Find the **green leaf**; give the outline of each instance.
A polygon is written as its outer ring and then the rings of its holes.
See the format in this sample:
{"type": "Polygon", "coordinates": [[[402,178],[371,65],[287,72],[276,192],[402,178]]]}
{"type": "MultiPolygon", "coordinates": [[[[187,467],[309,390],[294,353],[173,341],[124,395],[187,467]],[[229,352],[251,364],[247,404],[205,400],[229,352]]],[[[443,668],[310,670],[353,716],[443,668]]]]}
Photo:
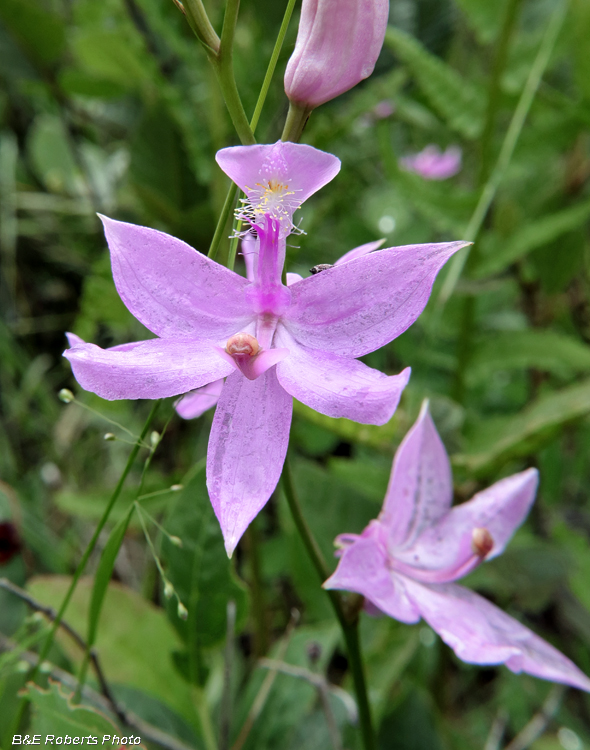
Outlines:
{"type": "Polygon", "coordinates": [[[582,225],[590,215],[590,202],[585,202],[549,215],[530,223],[514,234],[512,238],[504,242],[497,240],[475,266],[472,273],[475,278],[483,278],[502,271],[511,264],[522,258],[533,250],[554,241],[564,234],[582,225]]]}
{"type": "Polygon", "coordinates": [[[485,420],[472,429],[468,435],[469,452],[452,456],[452,461],[455,466],[477,476],[485,475],[494,468],[513,458],[529,455],[553,437],[563,426],[590,413],[590,379],[570,387],[542,396],[516,416],[485,420]]]}
{"type": "Polygon", "coordinates": [[[94,645],[102,607],[111,578],[115,562],[135,508],[133,504],[124,516],[113,528],[101,555],[100,561],[95,574],[89,612],[89,620],[87,638],[87,645],[90,647],[94,645]]]}
{"type": "Polygon", "coordinates": [[[534,368],[564,377],[571,377],[576,373],[590,371],[590,347],[577,339],[553,331],[528,330],[503,332],[481,340],[475,346],[470,360],[467,378],[470,383],[484,382],[490,373],[499,370],[534,368]]]}
{"type": "Polygon", "coordinates": [[[104,735],[121,736],[119,729],[105,716],[94,709],[87,707],[74,706],[70,704],[71,694],[65,693],[59,683],[50,680],[48,690],[42,690],[30,682],[24,692],[29,698],[33,707],[32,721],[30,730],[34,734],[63,736],[67,735],[80,737],[90,735],[99,736],[99,744],[104,735]]]}
{"type": "Polygon", "coordinates": [[[467,138],[476,138],[482,130],[485,104],[485,98],[481,91],[472,83],[466,80],[456,71],[423,47],[421,43],[411,36],[389,25],[385,39],[386,43],[402,62],[409,66],[420,88],[431,104],[453,129],[467,138]]]}
{"type": "Polygon", "coordinates": [[[17,40],[29,58],[38,65],[48,66],[57,61],[65,50],[66,42],[66,34],[62,20],[58,15],[43,8],[40,3],[33,0],[3,0],[0,4],[0,18],[17,40]]]}
{"type": "Polygon", "coordinates": [[[506,0],[499,0],[496,2],[490,2],[490,0],[457,0],[458,4],[464,12],[470,25],[476,33],[478,38],[481,43],[488,44],[496,38],[500,30],[506,4],[506,0]]]}
{"type": "Polygon", "coordinates": [[[219,524],[211,506],[206,487],[204,466],[201,465],[176,498],[165,523],[166,531],[182,539],[182,549],[165,540],[162,549],[162,558],[166,565],[170,580],[189,613],[186,622],[177,617],[175,601],[171,600],[169,609],[171,620],[187,644],[193,660],[189,667],[194,678],[198,682],[200,649],[210,647],[224,641],[228,600],[235,600],[237,608],[237,630],[243,626],[247,617],[248,599],[245,588],[235,575],[225,550],[219,524]]]}
{"type": "Polygon", "coordinates": [[[378,741],[378,750],[389,750],[394,747],[398,750],[442,750],[442,744],[437,734],[432,699],[425,691],[415,688],[408,692],[392,712],[385,717],[379,730],[378,741]]]}
{"type": "MultiPolygon", "coordinates": [[[[180,646],[180,642],[164,611],[150,603],[137,593],[124,586],[111,582],[108,587],[101,617],[101,626],[97,634],[96,645],[107,680],[112,683],[123,683],[136,688],[156,698],[180,714],[194,727],[199,727],[190,688],[172,665],[171,653],[180,646]]],[[[57,609],[61,603],[72,579],[65,576],[42,576],[31,579],[27,588],[36,599],[57,609]]],[[[92,592],[92,578],[83,578],[78,585],[63,618],[79,632],[86,632],[88,625],[88,614],[92,592]]],[[[81,649],[60,631],[58,638],[60,645],[74,664],[79,666],[82,655],[81,649]]]]}
{"type": "Polygon", "coordinates": [[[126,88],[135,88],[148,82],[150,71],[142,64],[143,58],[136,54],[130,41],[125,35],[112,30],[93,29],[82,31],[73,38],[73,51],[82,68],[99,80],[113,83],[126,88]]]}
{"type": "Polygon", "coordinates": [[[70,142],[62,121],[56,116],[43,114],[37,117],[28,137],[27,147],[33,169],[38,177],[50,192],[65,192],[71,195],[78,194],[81,183],[81,177],[71,150],[70,142]]]}

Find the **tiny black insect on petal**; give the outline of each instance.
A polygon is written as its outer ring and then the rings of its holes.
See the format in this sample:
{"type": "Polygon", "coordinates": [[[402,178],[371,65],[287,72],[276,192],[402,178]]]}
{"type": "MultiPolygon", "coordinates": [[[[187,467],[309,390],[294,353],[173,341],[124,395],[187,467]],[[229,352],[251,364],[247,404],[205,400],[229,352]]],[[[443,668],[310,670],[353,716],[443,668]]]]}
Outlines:
{"type": "Polygon", "coordinates": [[[310,269],[310,273],[314,275],[333,267],[333,264],[319,264],[317,265],[316,265],[310,269]]]}
{"type": "Polygon", "coordinates": [[[7,563],[21,550],[21,543],[14,524],[8,521],[0,522],[0,566],[7,563]]]}

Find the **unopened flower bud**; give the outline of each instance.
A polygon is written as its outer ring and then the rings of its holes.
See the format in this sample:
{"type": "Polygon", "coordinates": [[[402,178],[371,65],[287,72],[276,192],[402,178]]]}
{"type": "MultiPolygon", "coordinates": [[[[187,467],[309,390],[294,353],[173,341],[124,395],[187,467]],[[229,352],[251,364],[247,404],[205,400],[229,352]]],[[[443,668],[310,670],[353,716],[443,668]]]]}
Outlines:
{"type": "Polygon", "coordinates": [[[69,389],[63,388],[58,392],[58,398],[63,402],[67,404],[72,402],[75,398],[73,393],[69,389]]]}
{"type": "Polygon", "coordinates": [[[177,536],[174,535],[170,535],[169,538],[170,542],[175,546],[179,548],[183,548],[183,543],[181,539],[177,536]]]}
{"type": "Polygon", "coordinates": [[[156,431],[152,431],[150,435],[150,443],[152,447],[152,448],[156,448],[160,440],[160,434],[156,431]]]}
{"type": "Polygon", "coordinates": [[[103,435],[103,439],[106,441],[114,441],[116,440],[116,436],[114,433],[108,432],[103,435]]]}
{"type": "Polygon", "coordinates": [[[174,588],[170,581],[166,580],[164,582],[164,595],[166,599],[170,599],[173,596],[174,592],[174,588]]]}
{"type": "Polygon", "coordinates": [[[481,528],[474,528],[472,534],[472,549],[474,553],[483,559],[490,553],[493,548],[494,544],[493,538],[488,529],[483,527],[481,528]]]}
{"type": "Polygon", "coordinates": [[[285,79],[285,90],[292,103],[309,111],[350,89],[372,73],[383,44],[389,12],[389,0],[303,0],[299,27],[295,48],[286,68],[285,79]]]}
{"type": "Polygon", "coordinates": [[[260,347],[256,338],[249,334],[241,332],[228,339],[226,346],[226,352],[232,356],[240,355],[255,356],[259,351],[260,347]]]}
{"type": "Polygon", "coordinates": [[[181,491],[184,487],[184,485],[180,484],[174,484],[170,486],[170,490],[174,492],[181,491]]]}
{"type": "Polygon", "coordinates": [[[179,618],[183,620],[187,620],[188,616],[188,611],[186,607],[179,600],[178,604],[177,613],[179,618]]]}

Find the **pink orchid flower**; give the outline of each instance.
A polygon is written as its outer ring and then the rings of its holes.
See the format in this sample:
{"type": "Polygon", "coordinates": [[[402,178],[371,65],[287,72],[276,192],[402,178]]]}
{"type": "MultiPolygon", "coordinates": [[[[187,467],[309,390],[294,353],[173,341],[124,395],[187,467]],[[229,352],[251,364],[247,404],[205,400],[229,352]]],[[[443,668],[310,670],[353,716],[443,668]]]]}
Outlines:
{"type": "Polygon", "coordinates": [[[460,147],[456,146],[450,146],[443,153],[438,146],[431,144],[418,153],[410,156],[402,157],[399,161],[402,168],[406,170],[418,174],[426,180],[445,180],[455,175],[461,170],[462,158],[462,151],[460,147]]]}
{"type": "Polygon", "coordinates": [[[566,657],[527,628],[482,597],[470,590],[454,583],[484,561],[501,554],[514,532],[524,520],[534,500],[538,479],[537,470],[531,469],[502,479],[467,502],[451,508],[453,492],[451,470],[448,457],[425,404],[418,419],[397,450],[382,512],[360,535],[342,535],[336,539],[341,548],[341,558],[335,573],[323,584],[326,589],[343,589],[364,594],[368,603],[382,612],[405,623],[417,623],[422,617],[465,662],[480,664],[504,664],[515,673],[524,671],[538,677],[568,684],[590,692],[590,680],[566,657]]]}
{"type": "Polygon", "coordinates": [[[310,110],[332,99],[353,87],[372,73],[383,44],[389,12],[389,0],[303,0],[297,39],[294,51],[287,65],[285,76],[285,91],[291,101],[310,110]]]}
{"type": "MultiPolygon", "coordinates": [[[[180,417],[188,420],[198,418],[205,412],[216,405],[221,394],[224,380],[220,379],[184,395],[177,403],[175,408],[180,417]]],[[[248,280],[254,281],[255,267],[255,260],[258,254],[258,243],[250,234],[242,239],[242,252],[245,262],[248,280]]],[[[364,244],[348,252],[333,264],[338,265],[371,252],[382,246],[386,240],[382,239],[364,244]]],[[[286,281],[288,288],[304,278],[296,273],[286,273],[286,281]]]]}

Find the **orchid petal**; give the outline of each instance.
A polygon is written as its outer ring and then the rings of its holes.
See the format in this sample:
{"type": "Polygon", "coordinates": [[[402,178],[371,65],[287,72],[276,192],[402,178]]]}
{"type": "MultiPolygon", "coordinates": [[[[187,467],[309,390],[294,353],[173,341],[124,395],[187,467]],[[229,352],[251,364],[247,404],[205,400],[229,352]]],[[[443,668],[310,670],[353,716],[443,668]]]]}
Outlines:
{"type": "Polygon", "coordinates": [[[207,484],[211,501],[223,533],[227,552],[231,556],[245,529],[266,503],[274,490],[280,477],[287,449],[292,411],[292,399],[278,383],[274,369],[270,369],[254,381],[246,379],[242,374],[234,372],[227,379],[216,410],[210,435],[207,459],[207,484]]]}
{"type": "Polygon", "coordinates": [[[417,245],[384,249],[328,269],[305,279],[291,287],[293,294],[290,308],[285,312],[283,319],[293,336],[301,343],[311,348],[330,351],[346,356],[359,357],[380,348],[398,336],[414,322],[426,305],[437,273],[444,264],[455,252],[469,243],[453,242],[448,243],[417,245]]]}
{"type": "Polygon", "coordinates": [[[244,328],[253,317],[253,312],[245,297],[244,290],[248,284],[247,280],[211,260],[180,240],[157,230],[101,217],[111,254],[113,276],[119,295],[130,312],[152,332],[164,338],[184,339],[199,338],[223,339],[244,328]]]}
{"type": "Polygon", "coordinates": [[[216,405],[222,390],[224,383],[224,379],[220,379],[188,393],[179,400],[175,405],[175,409],[179,416],[186,420],[198,418],[205,412],[216,405]]]}
{"type": "Polygon", "coordinates": [[[70,362],[75,376],[81,386],[107,400],[126,399],[155,399],[178,395],[224,377],[232,371],[232,367],[220,357],[211,344],[201,341],[172,341],[165,339],[154,339],[126,344],[105,350],[95,345],[83,342],[79,337],[72,337],[73,347],[63,353],[70,362]]]}
{"type": "Polygon", "coordinates": [[[443,517],[450,507],[453,495],[452,475],[448,456],[429,413],[426,401],[417,420],[400,445],[395,456],[390,479],[382,511],[379,518],[381,522],[389,531],[388,547],[398,555],[397,548],[402,545],[405,547],[411,545],[422,532],[443,517]]]}
{"type": "Polygon", "coordinates": [[[420,618],[420,611],[407,596],[403,577],[393,576],[387,568],[386,551],[372,538],[358,537],[342,554],[336,570],[333,574],[322,586],[326,589],[338,589],[356,592],[362,595],[381,611],[394,618],[406,623],[417,623],[420,618]]]}
{"type": "Polygon", "coordinates": [[[382,425],[388,422],[397,407],[401,394],[409,379],[410,368],[395,376],[387,376],[356,360],[317,350],[309,349],[298,344],[283,327],[279,325],[275,338],[277,343],[289,349],[290,356],[277,365],[277,376],[281,384],[291,395],[315,410],[330,417],[344,417],[361,423],[382,425]]]}
{"type": "Polygon", "coordinates": [[[366,243],[351,250],[346,253],[337,260],[333,265],[340,265],[342,264],[363,256],[380,248],[385,243],[385,238],[367,243],[366,243]]]}
{"type": "Polygon", "coordinates": [[[287,186],[293,197],[293,211],[310,196],[334,178],[340,170],[340,160],[332,154],[320,151],[309,145],[278,141],[274,144],[268,145],[238,146],[226,148],[217,152],[216,159],[221,168],[240,188],[251,200],[256,198],[258,191],[255,186],[262,184],[267,186],[270,180],[287,186]]]}
{"type": "Polygon", "coordinates": [[[302,280],[303,278],[300,274],[292,272],[287,272],[286,275],[286,282],[287,286],[289,286],[302,280]]]}
{"type": "Polygon", "coordinates": [[[455,652],[459,658],[468,663],[483,664],[504,664],[515,673],[526,672],[541,678],[570,685],[590,692],[590,679],[566,657],[530,630],[479,595],[457,584],[421,584],[408,578],[405,582],[409,598],[419,610],[425,620],[455,652]]]}
{"type": "Polygon", "coordinates": [[[461,578],[472,570],[485,559],[491,559],[502,552],[515,531],[525,519],[535,498],[538,481],[537,469],[530,469],[501,480],[473,497],[470,501],[454,507],[439,521],[425,530],[410,547],[395,551],[395,568],[421,581],[441,583],[461,578]],[[482,557],[473,550],[473,533],[475,529],[486,529],[493,544],[490,552],[482,557]]]}

